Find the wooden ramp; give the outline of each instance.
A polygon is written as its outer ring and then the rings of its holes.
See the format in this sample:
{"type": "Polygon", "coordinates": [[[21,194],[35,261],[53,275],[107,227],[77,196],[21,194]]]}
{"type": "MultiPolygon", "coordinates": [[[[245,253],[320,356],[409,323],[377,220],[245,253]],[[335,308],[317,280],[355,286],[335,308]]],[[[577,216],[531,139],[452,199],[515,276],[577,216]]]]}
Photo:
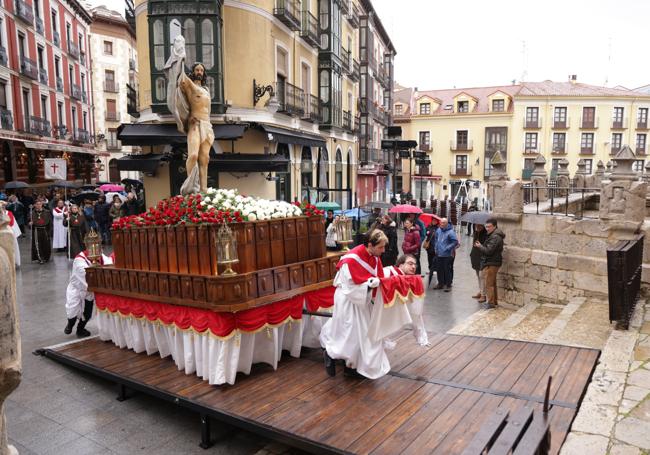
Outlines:
{"type": "Polygon", "coordinates": [[[203,425],[203,445],[209,444],[209,421],[213,418],[314,453],[396,454],[461,453],[476,434],[484,421],[499,407],[513,412],[526,405],[541,410],[548,376],[553,376],[549,416],[551,437],[551,453],[558,453],[577,411],[600,354],[599,350],[487,338],[443,334],[433,335],[429,347],[417,346],[410,332],[403,332],[397,340],[397,348],[390,352],[392,372],[375,381],[344,377],[338,365],[336,378],[326,376],[320,350],[306,350],[300,359],[284,356],[276,372],[266,365],[256,365],[250,376],[238,375],[235,386],[213,386],[194,375],[184,375],[171,360],[132,352],[95,338],[64,345],[40,349],[39,353],[58,361],[111,380],[120,385],[121,396],[126,388],[143,392],[193,410],[200,414],[203,425]]]}

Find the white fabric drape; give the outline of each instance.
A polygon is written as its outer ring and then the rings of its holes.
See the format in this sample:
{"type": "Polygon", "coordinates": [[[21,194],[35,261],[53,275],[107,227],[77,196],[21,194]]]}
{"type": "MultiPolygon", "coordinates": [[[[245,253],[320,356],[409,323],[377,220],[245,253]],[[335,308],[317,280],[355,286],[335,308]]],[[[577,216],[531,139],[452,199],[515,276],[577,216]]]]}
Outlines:
{"type": "Polygon", "coordinates": [[[56,208],[52,210],[53,222],[53,243],[52,248],[56,249],[63,248],[67,247],[67,227],[63,226],[64,215],[67,211],[56,208]]]}

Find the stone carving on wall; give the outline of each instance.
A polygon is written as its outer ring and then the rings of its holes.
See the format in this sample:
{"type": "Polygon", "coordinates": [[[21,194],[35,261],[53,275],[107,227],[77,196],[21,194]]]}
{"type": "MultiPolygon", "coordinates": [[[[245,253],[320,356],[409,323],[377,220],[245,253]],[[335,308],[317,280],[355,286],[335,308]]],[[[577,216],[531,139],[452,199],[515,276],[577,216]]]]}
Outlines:
{"type": "Polygon", "coordinates": [[[507,163],[498,150],[493,156],[491,162],[491,173],[488,184],[488,191],[489,197],[492,202],[492,209],[495,214],[502,214],[517,215],[523,213],[523,186],[521,182],[515,181],[510,181],[506,171],[507,163]]]}
{"type": "Polygon", "coordinates": [[[558,167],[556,175],[556,184],[559,189],[557,192],[558,196],[562,197],[566,196],[571,183],[570,178],[570,174],[568,169],[569,161],[563,158],[558,163],[558,167]]]}
{"type": "Polygon", "coordinates": [[[531,175],[531,183],[533,188],[541,188],[533,190],[533,197],[535,201],[543,202],[548,199],[548,175],[545,169],[546,160],[540,153],[534,161],[534,166],[535,166],[531,175]]]}
{"type": "Polygon", "coordinates": [[[577,164],[578,168],[574,177],[574,188],[579,189],[586,188],[586,179],[588,174],[586,170],[586,163],[584,159],[580,159],[577,164]]]}
{"type": "Polygon", "coordinates": [[[645,203],[648,184],[644,181],[639,181],[638,176],[633,167],[636,157],[629,146],[623,146],[614,159],[615,164],[608,180],[602,182],[600,202],[600,218],[604,220],[614,220],[619,222],[621,228],[635,229],[636,225],[643,222],[645,217],[645,203]]]}
{"type": "Polygon", "coordinates": [[[5,210],[5,203],[0,201],[0,278],[0,328],[0,454],[17,454],[16,449],[8,444],[4,407],[4,403],[9,394],[19,385],[21,378],[21,350],[19,329],[17,319],[16,294],[15,290],[16,282],[14,260],[14,237],[9,225],[9,218],[5,210]]]}

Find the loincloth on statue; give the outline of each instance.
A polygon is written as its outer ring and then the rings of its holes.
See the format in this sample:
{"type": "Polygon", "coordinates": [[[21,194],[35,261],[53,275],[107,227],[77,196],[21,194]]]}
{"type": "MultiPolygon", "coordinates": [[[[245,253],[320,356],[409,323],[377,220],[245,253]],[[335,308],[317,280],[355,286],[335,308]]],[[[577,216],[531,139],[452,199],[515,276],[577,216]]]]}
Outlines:
{"type": "MultiPolygon", "coordinates": [[[[213,143],[215,138],[213,128],[211,122],[208,120],[203,120],[195,118],[190,120],[190,124],[193,122],[197,123],[199,135],[199,145],[207,141],[211,144],[213,143]]],[[[192,131],[192,129],[189,130],[192,131]]]]}

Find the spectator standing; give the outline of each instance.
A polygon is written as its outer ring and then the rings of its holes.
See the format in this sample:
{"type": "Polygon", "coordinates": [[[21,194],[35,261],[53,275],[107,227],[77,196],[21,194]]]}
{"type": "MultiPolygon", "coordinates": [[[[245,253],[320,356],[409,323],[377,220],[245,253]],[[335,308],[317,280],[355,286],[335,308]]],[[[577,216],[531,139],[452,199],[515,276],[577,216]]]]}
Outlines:
{"type": "Polygon", "coordinates": [[[327,233],[327,228],[333,223],[334,219],[334,214],[333,210],[329,209],[331,210],[327,210],[326,214],[325,225],[325,229],[327,233]]]}
{"type": "Polygon", "coordinates": [[[377,207],[374,207],[371,214],[369,215],[367,223],[368,230],[370,231],[377,221],[379,221],[381,217],[381,208],[377,207]]]}
{"type": "Polygon", "coordinates": [[[483,245],[477,241],[473,244],[478,248],[482,254],[481,269],[484,273],[487,298],[483,308],[489,309],[494,308],[498,305],[498,301],[496,281],[497,274],[499,269],[502,264],[502,256],[505,234],[498,228],[496,219],[492,218],[486,221],[485,228],[488,235],[483,245]]]}
{"type": "Polygon", "coordinates": [[[95,212],[93,202],[87,199],[84,203],[83,211],[83,215],[85,219],[86,223],[88,229],[93,229],[97,230],[98,228],[95,218],[95,212]]]}
{"type": "Polygon", "coordinates": [[[13,213],[15,220],[23,235],[24,235],[25,231],[26,219],[26,210],[24,205],[20,201],[16,195],[9,195],[7,209],[13,213]]]}
{"type": "Polygon", "coordinates": [[[106,196],[102,194],[99,198],[97,203],[94,208],[94,217],[100,232],[102,239],[102,243],[106,244],[110,244],[110,229],[111,223],[109,215],[111,204],[106,202],[106,196]]]}
{"type": "Polygon", "coordinates": [[[384,266],[391,266],[395,264],[398,255],[397,232],[396,224],[389,215],[385,215],[380,219],[381,223],[377,223],[377,229],[382,230],[388,239],[385,251],[381,256],[381,261],[384,266]]]}
{"type": "Polygon", "coordinates": [[[429,272],[428,285],[430,285],[433,277],[433,274],[436,269],[435,241],[436,232],[438,228],[437,221],[433,218],[426,231],[425,239],[423,243],[423,247],[427,254],[429,272]]]}
{"type": "MultiPolygon", "coordinates": [[[[468,209],[468,212],[473,212],[478,210],[477,203],[476,199],[474,199],[468,209]]],[[[473,224],[469,222],[467,222],[467,235],[470,236],[472,235],[472,230],[473,224]]]]}
{"type": "Polygon", "coordinates": [[[403,253],[413,255],[416,259],[417,265],[416,270],[416,274],[421,274],[421,266],[419,258],[420,254],[420,231],[414,224],[412,219],[409,218],[404,221],[405,231],[404,239],[402,243],[402,249],[403,253]]]}
{"type": "Polygon", "coordinates": [[[109,216],[111,224],[122,216],[122,204],[121,200],[119,196],[115,195],[109,209],[109,216]]]}
{"type": "Polygon", "coordinates": [[[450,292],[452,281],[453,256],[458,245],[458,240],[452,225],[449,223],[447,218],[442,218],[440,222],[440,226],[436,233],[435,249],[437,268],[438,285],[433,289],[442,289],[446,292],[450,292]]]}
{"type": "Polygon", "coordinates": [[[122,206],[122,216],[128,216],[135,215],[140,213],[139,204],[134,193],[130,191],[127,196],[127,200],[122,206]]]}
{"type": "Polygon", "coordinates": [[[484,275],[481,269],[481,264],[482,254],[479,248],[475,245],[477,241],[481,244],[483,244],[488,236],[484,226],[480,224],[475,224],[473,237],[472,248],[470,252],[470,258],[472,269],[475,270],[478,282],[478,294],[471,296],[479,301],[479,303],[484,303],[486,300],[486,296],[484,275]]]}

